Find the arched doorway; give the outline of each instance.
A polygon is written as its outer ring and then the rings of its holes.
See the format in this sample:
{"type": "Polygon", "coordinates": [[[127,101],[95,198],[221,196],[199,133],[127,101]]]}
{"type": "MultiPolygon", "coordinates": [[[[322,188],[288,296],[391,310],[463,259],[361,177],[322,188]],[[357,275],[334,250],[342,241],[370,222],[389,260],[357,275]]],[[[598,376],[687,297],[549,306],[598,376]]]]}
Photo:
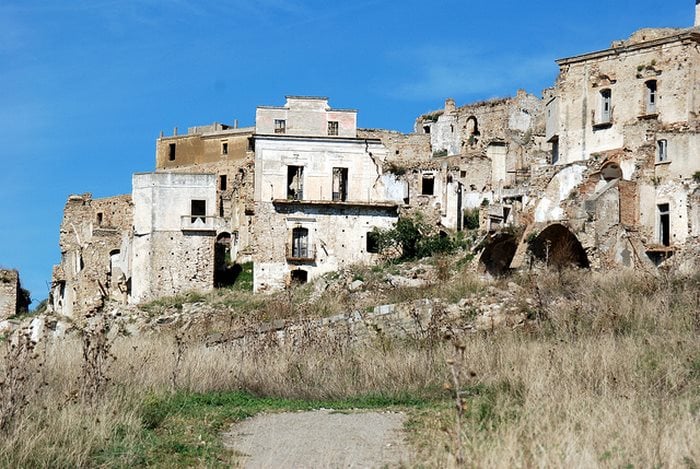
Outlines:
{"type": "Polygon", "coordinates": [[[290,276],[292,285],[299,284],[304,284],[308,282],[308,271],[301,269],[296,269],[291,271],[290,276]]]}
{"type": "Polygon", "coordinates": [[[530,243],[529,250],[535,258],[546,263],[546,265],[559,268],[570,267],[579,267],[588,268],[590,264],[585,251],[581,244],[574,234],[567,228],[561,224],[556,223],[547,227],[530,243]]]}
{"type": "Polygon", "coordinates": [[[490,274],[494,276],[501,276],[507,274],[510,268],[510,265],[517,249],[517,240],[512,234],[504,233],[498,233],[493,236],[484,249],[480,257],[479,262],[485,269],[490,274]]]}

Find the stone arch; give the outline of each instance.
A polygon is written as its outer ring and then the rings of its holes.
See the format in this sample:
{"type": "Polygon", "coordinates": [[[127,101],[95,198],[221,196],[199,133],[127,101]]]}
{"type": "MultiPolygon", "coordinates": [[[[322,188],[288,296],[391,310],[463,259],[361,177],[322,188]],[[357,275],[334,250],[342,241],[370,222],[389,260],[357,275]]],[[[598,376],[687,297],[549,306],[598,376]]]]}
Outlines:
{"type": "Polygon", "coordinates": [[[485,247],[478,261],[488,273],[494,276],[501,276],[507,274],[510,269],[510,265],[517,250],[518,242],[514,235],[507,233],[496,233],[491,239],[485,247]]]}
{"type": "Polygon", "coordinates": [[[600,171],[601,177],[606,181],[611,181],[615,179],[622,179],[622,170],[619,164],[615,162],[609,162],[602,167],[600,171]]]}
{"type": "Polygon", "coordinates": [[[577,238],[568,228],[561,224],[555,223],[547,227],[530,243],[529,250],[535,259],[545,262],[547,265],[559,268],[568,267],[577,267],[588,268],[590,264],[587,256],[585,250],[577,238]]]}
{"type": "Polygon", "coordinates": [[[233,285],[241,270],[240,266],[232,262],[231,255],[231,245],[232,235],[228,232],[222,232],[217,235],[214,248],[214,286],[219,288],[233,285]]]}

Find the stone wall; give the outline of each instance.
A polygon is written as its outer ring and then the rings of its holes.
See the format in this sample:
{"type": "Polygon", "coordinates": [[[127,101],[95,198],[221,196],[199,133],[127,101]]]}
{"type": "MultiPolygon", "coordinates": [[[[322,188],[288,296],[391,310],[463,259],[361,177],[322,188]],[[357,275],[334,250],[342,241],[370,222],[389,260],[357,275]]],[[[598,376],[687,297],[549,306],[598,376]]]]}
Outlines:
{"type": "Polygon", "coordinates": [[[251,149],[254,128],[233,128],[219,124],[202,128],[194,127],[187,135],[176,135],[158,138],[156,142],[156,170],[171,170],[179,168],[188,168],[196,165],[208,163],[233,162],[244,159],[251,149]]]}
{"type": "Polygon", "coordinates": [[[50,303],[55,312],[70,317],[79,317],[102,305],[103,300],[110,297],[125,302],[128,295],[131,247],[130,243],[133,209],[131,196],[127,195],[96,199],[89,194],[71,195],[66,203],[60,233],[61,263],[54,267],[50,303]]]}
{"type": "Polygon", "coordinates": [[[16,270],[0,269],[0,321],[16,315],[18,312],[18,302],[20,285],[18,272],[16,270]]]}

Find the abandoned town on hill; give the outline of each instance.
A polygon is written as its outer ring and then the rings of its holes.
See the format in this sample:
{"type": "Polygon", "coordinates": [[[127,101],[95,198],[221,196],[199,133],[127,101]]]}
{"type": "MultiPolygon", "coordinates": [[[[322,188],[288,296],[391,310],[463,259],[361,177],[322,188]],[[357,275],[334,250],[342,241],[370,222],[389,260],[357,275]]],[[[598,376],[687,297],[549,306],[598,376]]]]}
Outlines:
{"type": "MultiPolygon", "coordinates": [[[[416,117],[413,133],[357,128],[356,110],[332,108],[327,97],[289,96],[278,106],[258,106],[253,127],[215,123],[161,136],[155,141],[155,172],[133,174],[131,194],[95,199],[89,193],[68,197],[60,230],[61,263],[54,267],[48,309],[60,315],[76,318],[98,309],[107,301],[133,305],[192,290],[207,291],[231,283],[235,264],[253,263],[253,289],[257,294],[283,289],[294,282],[306,283],[351,264],[373,264],[382,259],[376,233],[392,228],[401,217],[419,216],[447,237],[463,230],[479,230],[479,242],[474,244],[473,268],[496,275],[551,262],[595,269],[653,269],[668,262],[686,268],[699,256],[700,238],[700,9],[696,3],[696,27],[681,29],[643,29],[605,49],[558,60],[559,78],[539,97],[520,90],[515,96],[462,105],[446,98],[443,108],[416,117]]],[[[21,305],[18,273],[7,270],[0,277],[0,313],[4,319],[15,314],[21,305]]]]}

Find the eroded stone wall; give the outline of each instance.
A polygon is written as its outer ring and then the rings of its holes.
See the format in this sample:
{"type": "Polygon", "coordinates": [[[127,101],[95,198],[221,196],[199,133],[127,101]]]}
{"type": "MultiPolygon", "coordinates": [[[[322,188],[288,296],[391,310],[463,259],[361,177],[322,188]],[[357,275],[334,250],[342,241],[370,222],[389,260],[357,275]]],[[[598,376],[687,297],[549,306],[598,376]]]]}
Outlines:
{"type": "Polygon", "coordinates": [[[0,269],[0,321],[16,315],[18,312],[18,302],[20,285],[18,272],[16,270],[0,269]]]}

